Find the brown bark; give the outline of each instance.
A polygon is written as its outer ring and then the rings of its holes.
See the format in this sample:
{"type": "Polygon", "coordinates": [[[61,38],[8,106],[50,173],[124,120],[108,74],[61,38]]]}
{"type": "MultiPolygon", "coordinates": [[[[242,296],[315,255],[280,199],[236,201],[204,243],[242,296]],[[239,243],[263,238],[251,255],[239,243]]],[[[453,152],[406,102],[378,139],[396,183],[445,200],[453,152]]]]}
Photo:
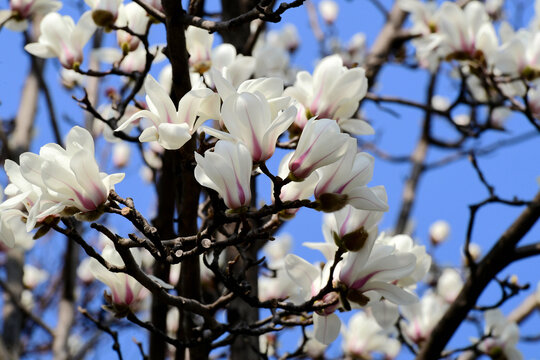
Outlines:
{"type": "MultiPolygon", "coordinates": [[[[222,36],[224,42],[230,43],[236,48],[239,53],[241,53],[250,36],[250,24],[248,22],[241,25],[233,27],[224,31],[220,31],[220,35],[222,36]]],[[[222,10],[222,20],[226,21],[239,16],[253,9],[258,2],[254,0],[237,0],[233,1],[229,0],[221,0],[222,10]]]]}

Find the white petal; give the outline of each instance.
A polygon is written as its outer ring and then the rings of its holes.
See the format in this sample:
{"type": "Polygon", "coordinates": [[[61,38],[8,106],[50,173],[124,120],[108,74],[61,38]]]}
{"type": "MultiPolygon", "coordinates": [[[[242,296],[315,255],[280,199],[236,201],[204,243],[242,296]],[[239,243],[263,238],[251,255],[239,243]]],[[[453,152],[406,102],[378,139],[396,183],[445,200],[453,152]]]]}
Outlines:
{"type": "Polygon", "coordinates": [[[327,345],[331,344],[339,335],[340,330],[341,326],[341,322],[338,316],[333,313],[329,315],[325,316],[321,316],[315,313],[313,314],[314,334],[315,339],[324,344],[327,345]]]}

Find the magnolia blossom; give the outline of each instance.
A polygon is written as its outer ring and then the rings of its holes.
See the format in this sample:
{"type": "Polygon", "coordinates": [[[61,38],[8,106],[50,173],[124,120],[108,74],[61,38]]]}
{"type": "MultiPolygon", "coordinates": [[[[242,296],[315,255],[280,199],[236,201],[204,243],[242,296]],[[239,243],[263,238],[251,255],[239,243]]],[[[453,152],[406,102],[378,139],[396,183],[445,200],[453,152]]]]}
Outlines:
{"type": "MultiPolygon", "coordinates": [[[[378,224],[382,217],[383,213],[379,211],[374,211],[357,209],[349,205],[339,210],[324,218],[323,233],[330,235],[325,237],[327,243],[332,243],[349,251],[359,251],[369,244],[373,245],[378,235],[378,224]]],[[[387,198],[386,193],[383,187],[375,188],[375,194],[384,202],[387,198]]],[[[329,252],[322,252],[327,256],[329,252]]]]}
{"type": "Polygon", "coordinates": [[[504,358],[510,360],[519,360],[523,359],[523,355],[515,348],[519,340],[519,328],[517,324],[505,318],[500,309],[487,310],[484,314],[485,320],[485,334],[489,334],[489,337],[481,341],[478,347],[478,349],[493,358],[504,358]]]}
{"type": "Polygon", "coordinates": [[[374,318],[363,312],[358,312],[350,318],[347,328],[342,328],[341,332],[343,336],[343,340],[342,347],[345,354],[349,359],[371,359],[373,351],[385,355],[385,359],[392,359],[396,357],[400,351],[401,345],[397,339],[389,337],[387,333],[378,325],[374,318]]]}
{"type": "Polygon", "coordinates": [[[27,250],[33,247],[34,241],[32,238],[32,234],[27,232],[25,224],[22,220],[26,217],[19,209],[2,209],[0,212],[0,239],[1,243],[9,248],[13,248],[15,245],[27,250]]]}
{"type": "Polygon", "coordinates": [[[333,24],[337,18],[339,11],[339,7],[338,5],[335,1],[331,0],[321,0],[319,3],[319,11],[321,15],[325,22],[329,24],[333,24]]]}
{"type": "Polygon", "coordinates": [[[96,25],[100,26],[107,27],[111,26],[116,20],[118,16],[119,8],[122,3],[122,0],[85,0],[85,3],[92,8],[92,17],[96,25]]]}
{"type": "Polygon", "coordinates": [[[439,62],[439,55],[433,50],[431,41],[429,38],[429,34],[437,32],[437,19],[438,15],[436,2],[426,2],[418,0],[400,0],[398,3],[402,10],[409,12],[410,14],[409,18],[412,23],[411,32],[423,36],[410,40],[416,49],[416,56],[421,66],[429,69],[433,72],[436,69],[439,62]]]}
{"type": "Polygon", "coordinates": [[[372,189],[368,188],[366,185],[371,179],[373,174],[374,158],[369,154],[362,152],[357,152],[357,141],[353,138],[349,138],[346,144],[346,151],[344,155],[334,163],[323,167],[317,170],[319,180],[314,192],[315,197],[321,204],[321,208],[326,211],[336,211],[347,203],[359,209],[383,211],[388,211],[388,205],[379,198],[372,189]]]}
{"type": "MultiPolygon", "coordinates": [[[[117,19],[115,25],[119,27],[127,27],[136,34],[144,34],[148,26],[149,18],[145,10],[141,6],[134,2],[131,2],[120,6],[117,19]]],[[[123,30],[116,30],[117,42],[124,54],[136,50],[139,46],[140,42],[139,38],[123,30]]]]}
{"type": "MultiPolygon", "coordinates": [[[[288,275],[297,286],[294,293],[290,295],[292,301],[299,304],[310,299],[318,294],[328,281],[330,265],[328,263],[322,271],[321,268],[311,264],[296,255],[290,254],[285,257],[285,267],[288,275]]],[[[333,291],[324,296],[321,300],[316,301],[314,305],[327,305],[324,309],[316,311],[313,315],[314,334],[314,338],[323,344],[328,345],[338,337],[341,325],[340,318],[333,312],[339,307],[339,295],[333,291]]]]}
{"type": "Polygon", "coordinates": [[[191,71],[203,75],[209,87],[213,87],[213,76],[208,76],[208,70],[212,69],[219,73],[236,87],[241,83],[249,78],[254,72],[256,63],[255,58],[237,53],[236,48],[232,45],[227,43],[221,44],[212,49],[214,36],[206,30],[192,26],[189,26],[186,31],[186,46],[187,50],[190,55],[189,62],[191,71]]]}
{"type": "Polygon", "coordinates": [[[0,24],[13,31],[23,31],[27,29],[28,25],[28,20],[36,16],[40,16],[59,10],[62,6],[62,2],[53,0],[9,0],[10,10],[0,10],[0,24]]]}
{"type": "MultiPolygon", "coordinates": [[[[146,65],[147,58],[147,50],[143,47],[137,47],[136,49],[127,53],[127,55],[120,50],[115,48],[100,48],[92,52],[92,55],[97,57],[101,61],[113,64],[121,70],[129,73],[134,72],[143,72],[146,65]]],[[[165,56],[162,51],[164,45],[155,45],[149,47],[148,52],[153,55],[152,63],[157,63],[165,59],[165,56]]]]}
{"type": "Polygon", "coordinates": [[[290,176],[297,180],[301,180],[307,178],[312,172],[321,167],[331,164],[344,155],[347,149],[346,145],[350,136],[340,132],[339,127],[335,121],[328,119],[323,119],[319,120],[311,119],[306,125],[302,133],[298,142],[297,147],[289,163],[290,176]]]}
{"type": "Polygon", "coordinates": [[[296,113],[296,108],[292,106],[288,108],[275,118],[273,118],[270,106],[263,94],[258,92],[252,93],[245,92],[226,97],[222,107],[221,116],[229,134],[209,128],[205,128],[205,132],[218,138],[233,141],[239,141],[246,145],[250,152],[254,162],[263,162],[272,156],[275,150],[277,140],[280,135],[287,130],[294,121],[296,113]]]}
{"type": "MultiPolygon", "coordinates": [[[[133,308],[141,299],[141,291],[143,287],[139,282],[128,274],[122,273],[110,272],[101,264],[96,259],[91,259],[90,265],[90,269],[95,278],[104,283],[110,288],[110,294],[107,299],[115,313],[122,316],[129,308],[133,308]]],[[[102,252],[101,256],[110,263],[118,267],[123,267],[124,263],[121,257],[112,245],[106,245],[102,252]]],[[[139,265],[140,263],[140,254],[136,251],[130,251],[139,265]]]]}
{"type": "Polygon", "coordinates": [[[275,240],[267,244],[263,249],[267,259],[268,268],[273,270],[274,276],[260,276],[258,280],[258,291],[259,299],[262,301],[273,299],[284,299],[293,294],[297,285],[295,284],[287,274],[284,261],[286,255],[290,252],[292,245],[292,237],[287,235],[279,237],[275,240]]]}
{"type": "Polygon", "coordinates": [[[125,167],[128,163],[130,158],[131,153],[131,149],[130,145],[125,143],[126,142],[118,142],[113,145],[112,158],[113,163],[115,167],[121,168],[125,167]]]}
{"type": "Polygon", "coordinates": [[[101,206],[106,200],[111,189],[124,178],[124,174],[115,174],[109,175],[100,172],[94,156],[94,140],[88,131],[76,125],[68,134],[65,149],[56,144],[47,144],[40,149],[39,155],[27,152],[20,155],[20,166],[8,159],[5,164],[6,173],[11,182],[6,189],[6,194],[13,196],[2,204],[0,208],[12,208],[22,203],[28,212],[27,219],[27,230],[34,228],[35,224],[44,220],[49,216],[60,216],[77,214],[80,219],[94,219],[101,214],[101,206]]]}
{"type": "Polygon", "coordinates": [[[395,247],[395,251],[399,253],[409,253],[415,255],[416,259],[416,265],[414,271],[406,277],[402,277],[396,284],[403,287],[412,288],[416,288],[416,284],[424,278],[430,269],[432,261],[431,256],[426,251],[425,246],[416,244],[414,240],[409,235],[401,234],[393,236],[389,236],[384,233],[382,233],[376,241],[380,244],[383,244],[395,247]]]}
{"type": "Polygon", "coordinates": [[[372,241],[368,238],[364,246],[356,252],[348,252],[336,270],[338,274],[339,281],[348,288],[347,299],[353,303],[362,306],[367,304],[371,298],[376,299],[383,297],[394,304],[403,305],[411,304],[418,301],[417,297],[396,284],[403,278],[407,278],[415,271],[417,258],[414,254],[397,251],[394,247],[372,241]],[[363,293],[372,291],[367,295],[363,293]]]}
{"type": "Polygon", "coordinates": [[[313,117],[334,119],[343,130],[358,135],[373,134],[373,130],[370,125],[363,120],[352,118],[357,111],[360,100],[366,95],[368,84],[364,69],[360,68],[347,69],[339,55],[332,55],[321,60],[314,71],[313,76],[305,71],[298,72],[294,86],[287,88],[285,94],[297,100],[298,113],[295,125],[302,130],[309,118],[313,117]]]}
{"type": "Polygon", "coordinates": [[[400,323],[401,329],[410,341],[417,344],[421,344],[430,337],[431,332],[444,314],[448,306],[437,294],[427,291],[418,303],[402,306],[401,307],[401,314],[405,320],[400,323]]]}
{"type": "Polygon", "coordinates": [[[150,120],[152,125],[144,130],[139,137],[140,142],[156,141],[165,149],[172,150],[180,148],[190,139],[192,135],[204,121],[219,116],[219,99],[217,95],[209,89],[200,87],[196,87],[183,96],[178,105],[177,111],[174,104],[165,90],[153,77],[149,76],[145,83],[146,101],[150,110],[142,110],[136,113],[129,119],[122,124],[116,131],[122,131],[128,127],[132,122],[144,117],[150,120]]]}
{"type": "Polygon", "coordinates": [[[498,43],[494,28],[485,9],[484,4],[478,1],[470,1],[463,9],[453,2],[444,2],[438,11],[437,22],[437,32],[429,36],[434,40],[433,44],[437,49],[441,56],[450,56],[457,59],[474,59],[485,60],[490,62],[494,53],[497,49],[498,43]]]}
{"type": "Polygon", "coordinates": [[[260,36],[253,50],[253,56],[256,60],[255,71],[255,77],[262,77],[266,76],[277,77],[289,81],[294,76],[289,68],[290,57],[288,51],[288,41],[284,41],[283,36],[274,36],[275,33],[269,32],[266,37],[260,36]]]}
{"type": "MultiPolygon", "coordinates": [[[[280,197],[282,202],[306,199],[310,198],[313,194],[316,185],[318,181],[318,175],[316,172],[312,172],[307,178],[300,182],[289,182],[281,188],[280,197]]],[[[289,174],[289,169],[288,165],[295,152],[291,152],[284,156],[280,163],[278,171],[278,176],[284,180],[289,174]]],[[[292,218],[299,210],[299,208],[285,209],[279,214],[285,218],[292,218]]],[[[273,190],[271,195],[274,196],[273,190]]]]}
{"type": "Polygon", "coordinates": [[[45,270],[34,266],[29,264],[25,264],[23,268],[23,278],[22,280],[25,287],[29,289],[33,289],[41,283],[45,281],[50,277],[49,273],[45,270]]]}
{"type": "Polygon", "coordinates": [[[463,281],[460,275],[456,270],[451,268],[448,268],[443,271],[438,280],[437,285],[437,292],[446,302],[451,303],[456,299],[460,292],[463,285],[463,281]]]}
{"type": "Polygon", "coordinates": [[[249,151],[246,146],[241,143],[234,143],[220,139],[216,144],[213,151],[206,151],[204,157],[195,152],[195,159],[197,163],[195,170],[195,178],[201,185],[212,189],[218,192],[223,198],[227,207],[234,210],[249,206],[251,199],[250,181],[252,168],[252,158],[249,151]]]}
{"type": "MultiPolygon", "coordinates": [[[[245,56],[241,54],[237,54],[236,49],[233,45],[225,43],[227,44],[220,44],[212,50],[210,62],[212,69],[222,74],[224,78],[231,82],[236,88],[243,82],[247,80],[253,73],[255,69],[256,59],[250,56],[245,56]]],[[[204,73],[205,79],[211,87],[213,77],[208,76],[208,73],[204,73]]]]}
{"type": "Polygon", "coordinates": [[[441,243],[445,241],[448,237],[450,232],[450,226],[446,221],[442,220],[438,220],[431,225],[429,229],[429,233],[431,242],[436,245],[441,243]]]}
{"type": "Polygon", "coordinates": [[[25,50],[37,57],[46,58],[58,57],[61,64],[68,69],[78,69],[83,60],[83,48],[93,34],[96,28],[90,12],[86,12],[80,17],[79,21],[76,25],[70,16],[63,16],[54,12],[46,15],[43,19],[40,25],[41,34],[37,43],[32,43],[25,46],[25,50]]]}
{"type": "Polygon", "coordinates": [[[207,30],[192,26],[188,26],[185,36],[186,36],[186,49],[190,55],[189,60],[189,64],[193,71],[202,74],[208,70],[209,70],[212,65],[211,56],[211,50],[213,42],[213,34],[210,34],[207,30]]]}

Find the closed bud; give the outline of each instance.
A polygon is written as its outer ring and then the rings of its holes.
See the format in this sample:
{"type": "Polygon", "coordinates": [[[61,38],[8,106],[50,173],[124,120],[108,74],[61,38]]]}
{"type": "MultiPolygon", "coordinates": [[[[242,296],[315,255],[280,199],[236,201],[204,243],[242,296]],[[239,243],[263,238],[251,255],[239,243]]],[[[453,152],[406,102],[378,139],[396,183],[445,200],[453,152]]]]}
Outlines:
{"type": "Polygon", "coordinates": [[[334,1],[330,0],[324,0],[319,3],[319,11],[322,17],[326,23],[330,25],[334,23],[337,18],[339,12],[339,8],[338,4],[334,1]]]}
{"type": "Polygon", "coordinates": [[[433,245],[437,245],[445,241],[448,237],[450,231],[450,227],[448,223],[444,220],[440,220],[435,222],[430,226],[429,230],[430,240],[433,245]]]}

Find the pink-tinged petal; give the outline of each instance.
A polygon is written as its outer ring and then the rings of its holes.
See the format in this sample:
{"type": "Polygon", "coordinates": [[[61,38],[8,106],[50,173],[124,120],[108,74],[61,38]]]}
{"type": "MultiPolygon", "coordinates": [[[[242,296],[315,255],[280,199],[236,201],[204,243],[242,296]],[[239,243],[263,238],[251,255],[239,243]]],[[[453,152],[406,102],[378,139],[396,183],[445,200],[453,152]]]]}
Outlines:
{"type": "Polygon", "coordinates": [[[153,105],[152,107],[149,106],[152,112],[157,112],[158,117],[160,123],[177,123],[177,112],[175,106],[166,90],[151,76],[148,76],[145,81],[145,91],[147,95],[153,105]],[[152,109],[153,106],[156,109],[152,109]]]}
{"type": "Polygon", "coordinates": [[[79,185],[84,191],[84,197],[93,203],[93,208],[89,208],[85,205],[90,210],[94,210],[106,201],[108,194],[108,189],[105,188],[101,179],[98,166],[92,154],[87,153],[85,150],[81,150],[72,156],[70,166],[75,175],[79,185]]]}

